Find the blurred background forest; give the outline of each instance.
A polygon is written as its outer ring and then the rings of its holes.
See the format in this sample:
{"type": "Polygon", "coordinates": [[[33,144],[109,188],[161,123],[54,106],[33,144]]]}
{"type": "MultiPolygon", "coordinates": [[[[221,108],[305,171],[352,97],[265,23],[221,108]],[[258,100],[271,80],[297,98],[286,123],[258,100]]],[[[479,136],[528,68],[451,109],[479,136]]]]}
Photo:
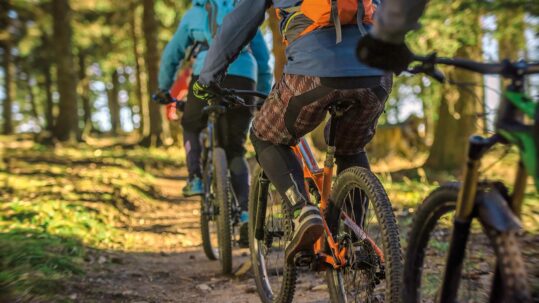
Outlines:
{"type": "MultiPolygon", "coordinates": [[[[157,88],[157,75],[161,51],[172,36],[183,14],[192,3],[186,0],[0,0],[0,302],[51,302],[55,301],[116,302],[195,302],[202,297],[208,302],[222,302],[223,298],[242,298],[246,303],[256,299],[250,279],[236,280],[218,276],[218,265],[205,260],[200,251],[198,200],[181,198],[180,191],[186,180],[180,123],[165,119],[163,109],[149,100],[157,88]],[[206,290],[197,288],[202,282],[207,284],[206,290]]],[[[462,85],[440,84],[427,77],[402,75],[396,78],[392,93],[369,151],[374,170],[381,179],[392,201],[400,225],[403,245],[415,208],[440,181],[455,180],[462,166],[467,139],[472,133],[490,133],[503,82],[499,77],[485,77],[444,67],[445,74],[462,85]]],[[[420,55],[435,51],[442,56],[456,56],[494,62],[502,59],[539,61],[539,0],[432,0],[421,22],[424,26],[407,37],[412,49],[420,55]]],[[[524,208],[524,251],[535,295],[539,296],[539,195],[529,185],[524,208]]],[[[273,53],[271,61],[276,79],[281,75],[285,58],[274,10],[269,9],[263,29],[264,36],[273,53]]],[[[487,172],[490,177],[512,182],[517,156],[514,148],[507,154],[502,147],[487,158],[485,165],[499,163],[487,172]]],[[[527,91],[537,101],[539,94],[539,77],[529,77],[527,91]]],[[[311,135],[312,143],[321,151],[325,148],[320,128],[311,135]]]]}
{"type": "MultiPolygon", "coordinates": [[[[68,141],[84,141],[93,136],[137,135],[137,142],[145,146],[177,143],[181,130],[176,123],[170,123],[163,118],[160,108],[149,101],[157,86],[157,75],[160,53],[175,30],[182,15],[191,3],[187,0],[145,0],[123,1],[89,0],[3,0],[0,9],[0,47],[2,88],[0,92],[2,134],[31,133],[41,140],[68,141]]],[[[467,137],[474,132],[490,130],[501,79],[483,77],[460,71],[446,70],[450,77],[467,84],[459,87],[438,84],[425,77],[398,77],[385,114],[382,118],[378,139],[371,145],[371,154],[376,158],[397,154],[410,157],[417,151],[431,151],[426,164],[433,169],[454,169],[460,164],[462,151],[447,147],[463,146],[467,137]]],[[[494,61],[506,58],[539,60],[537,29],[539,8],[536,1],[501,0],[483,1],[431,1],[427,14],[422,18],[423,28],[409,36],[409,41],[417,53],[436,51],[443,56],[457,56],[479,60],[494,61]]],[[[264,25],[267,41],[273,48],[276,78],[281,74],[284,57],[274,13],[269,13],[268,23],[264,25]]],[[[529,86],[533,94],[537,92],[537,81],[530,80],[529,86]]],[[[314,140],[317,146],[324,146],[319,137],[314,140]]]]}

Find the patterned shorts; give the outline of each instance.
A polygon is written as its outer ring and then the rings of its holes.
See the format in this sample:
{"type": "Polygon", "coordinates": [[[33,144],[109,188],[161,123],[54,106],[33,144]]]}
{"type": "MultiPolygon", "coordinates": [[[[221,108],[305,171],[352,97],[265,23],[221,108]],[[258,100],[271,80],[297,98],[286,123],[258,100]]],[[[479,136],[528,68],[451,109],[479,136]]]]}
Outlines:
{"type": "Polygon", "coordinates": [[[274,144],[293,145],[297,144],[300,138],[313,130],[326,119],[328,105],[338,101],[351,101],[355,103],[339,120],[336,131],[336,155],[350,155],[362,152],[366,144],[373,138],[378,119],[384,110],[385,102],[391,90],[392,82],[392,75],[383,76],[379,84],[372,88],[338,89],[331,88],[322,84],[322,79],[318,77],[285,74],[279,83],[275,86],[262,108],[256,115],[253,122],[253,130],[256,136],[263,140],[274,144]]]}

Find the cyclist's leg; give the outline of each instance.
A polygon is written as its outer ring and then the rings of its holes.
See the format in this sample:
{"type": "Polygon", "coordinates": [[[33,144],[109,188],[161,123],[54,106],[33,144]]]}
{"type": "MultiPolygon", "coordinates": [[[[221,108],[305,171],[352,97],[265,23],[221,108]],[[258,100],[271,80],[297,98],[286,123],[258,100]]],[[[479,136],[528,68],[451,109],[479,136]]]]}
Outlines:
{"type": "Polygon", "coordinates": [[[321,85],[320,78],[297,75],[284,75],[281,81],[277,84],[254,121],[252,139],[257,155],[258,160],[270,180],[293,211],[294,221],[294,233],[290,242],[285,249],[285,257],[288,263],[293,262],[295,255],[300,251],[311,250],[313,244],[323,233],[323,225],[319,210],[315,207],[308,204],[305,192],[303,174],[301,166],[290,147],[298,142],[299,138],[311,131],[325,119],[327,105],[331,103],[335,94],[335,90],[321,85]]]}
{"type": "MultiPolygon", "coordinates": [[[[248,200],[249,196],[249,170],[248,165],[245,159],[245,143],[249,127],[252,117],[251,110],[247,108],[242,107],[240,108],[234,108],[230,110],[225,114],[224,119],[227,125],[224,143],[224,147],[226,151],[229,165],[229,169],[231,173],[231,180],[234,191],[236,194],[242,211],[247,211],[248,200]]],[[[252,80],[244,77],[232,76],[227,76],[223,82],[223,87],[244,90],[256,90],[256,83],[252,80]]],[[[245,212],[245,219],[247,219],[247,215],[245,212]]]]}
{"type": "MultiPolygon", "coordinates": [[[[338,173],[350,167],[358,166],[370,169],[367,156],[364,148],[373,138],[379,117],[383,112],[387,98],[391,90],[392,80],[392,76],[388,75],[378,79],[378,83],[374,87],[345,90],[341,92],[341,98],[346,99],[357,100],[357,104],[345,113],[339,120],[337,124],[336,137],[336,160],[338,167],[338,173]]],[[[356,222],[361,226],[365,218],[367,211],[368,202],[364,196],[359,194],[355,196],[355,205],[362,206],[358,211],[357,218],[362,218],[360,222],[356,222]]],[[[328,131],[326,127],[326,135],[328,131]]]]}
{"type": "Polygon", "coordinates": [[[200,140],[200,132],[189,130],[185,128],[183,130],[183,139],[184,147],[186,155],[186,160],[189,178],[189,180],[193,180],[195,178],[202,178],[201,169],[201,164],[200,160],[201,156],[201,149],[202,151],[200,140]]]}
{"type": "Polygon", "coordinates": [[[326,106],[330,104],[335,93],[333,89],[323,86],[318,77],[285,74],[282,79],[275,87],[261,109],[254,118],[251,139],[255,148],[258,160],[268,177],[277,190],[287,201],[293,209],[301,208],[306,201],[302,167],[290,147],[296,144],[300,138],[311,131],[323,121],[326,115],[326,106]]]}
{"type": "Polygon", "coordinates": [[[186,195],[201,194],[203,190],[201,180],[202,176],[201,169],[201,156],[202,148],[199,135],[202,129],[205,127],[207,119],[203,114],[203,109],[206,103],[196,98],[192,93],[192,86],[196,80],[194,76],[191,81],[190,87],[181,122],[183,130],[183,138],[189,176],[189,180],[188,185],[184,188],[184,192],[186,195]]]}

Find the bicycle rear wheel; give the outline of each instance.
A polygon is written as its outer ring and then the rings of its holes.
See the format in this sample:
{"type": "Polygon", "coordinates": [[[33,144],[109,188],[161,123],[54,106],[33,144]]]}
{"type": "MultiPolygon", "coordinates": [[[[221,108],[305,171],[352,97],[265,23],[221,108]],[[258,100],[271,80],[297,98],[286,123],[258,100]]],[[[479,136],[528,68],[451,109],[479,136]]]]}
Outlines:
{"type": "Polygon", "coordinates": [[[249,203],[249,242],[253,268],[254,277],[260,298],[263,303],[285,303],[292,302],[295,290],[297,278],[296,266],[288,265],[285,261],[284,254],[285,246],[291,236],[292,221],[280,196],[267,180],[262,182],[262,170],[259,166],[253,175],[249,203]],[[256,238],[255,233],[256,215],[259,207],[263,207],[264,217],[263,236],[260,240],[256,238]]]}
{"type": "MultiPolygon", "coordinates": [[[[471,225],[464,258],[457,296],[457,302],[526,302],[529,297],[523,260],[518,246],[515,232],[508,232],[500,233],[480,224],[477,220],[473,220],[471,225]]],[[[450,184],[441,187],[432,192],[417,210],[409,236],[404,273],[404,302],[433,302],[437,301],[444,277],[446,260],[453,228],[453,220],[460,187],[456,184],[450,184]]]]}
{"type": "Polygon", "coordinates": [[[358,167],[353,167],[342,172],[337,178],[333,186],[331,200],[337,211],[329,211],[327,221],[335,240],[347,247],[347,264],[344,268],[337,270],[331,268],[326,271],[326,278],[332,302],[399,302],[402,275],[402,259],[398,228],[392,209],[391,204],[382,185],[373,173],[366,169],[358,167]],[[350,220],[362,228],[368,237],[360,236],[358,232],[354,232],[350,224],[350,220]],[[340,212],[345,213],[348,219],[344,219],[340,212]]]}
{"type": "Polygon", "coordinates": [[[229,196],[230,192],[228,173],[228,165],[225,151],[221,148],[214,148],[212,156],[213,158],[214,180],[215,188],[217,211],[218,242],[219,246],[219,258],[221,265],[223,274],[230,274],[232,271],[232,235],[231,212],[231,208],[229,196]]]}
{"type": "Polygon", "coordinates": [[[216,216],[217,212],[216,205],[216,197],[213,179],[213,167],[209,158],[204,165],[204,173],[203,178],[204,182],[204,195],[201,199],[201,206],[200,210],[201,214],[200,220],[201,226],[201,235],[203,248],[204,252],[208,259],[213,260],[217,260],[218,256],[218,235],[217,220],[216,216]]]}

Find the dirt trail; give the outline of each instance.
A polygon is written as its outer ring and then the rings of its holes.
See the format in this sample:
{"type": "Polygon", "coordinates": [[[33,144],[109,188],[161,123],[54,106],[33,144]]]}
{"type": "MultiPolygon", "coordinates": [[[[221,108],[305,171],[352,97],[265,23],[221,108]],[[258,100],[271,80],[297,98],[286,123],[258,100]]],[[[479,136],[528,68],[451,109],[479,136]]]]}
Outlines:
{"type": "MultiPolygon", "coordinates": [[[[93,260],[89,262],[86,275],[78,280],[74,280],[69,288],[70,298],[78,302],[206,302],[260,302],[250,272],[240,277],[221,275],[219,261],[209,261],[202,251],[199,230],[199,198],[186,199],[179,195],[186,180],[182,177],[157,179],[156,183],[160,191],[167,199],[154,208],[137,210],[134,214],[137,219],[135,225],[125,227],[136,234],[140,242],[135,244],[135,252],[96,252],[93,260]]],[[[308,273],[300,281],[295,302],[328,302],[327,292],[321,284],[321,280],[308,273]]],[[[237,268],[248,259],[248,250],[235,250],[234,268],[237,268]]]]}

